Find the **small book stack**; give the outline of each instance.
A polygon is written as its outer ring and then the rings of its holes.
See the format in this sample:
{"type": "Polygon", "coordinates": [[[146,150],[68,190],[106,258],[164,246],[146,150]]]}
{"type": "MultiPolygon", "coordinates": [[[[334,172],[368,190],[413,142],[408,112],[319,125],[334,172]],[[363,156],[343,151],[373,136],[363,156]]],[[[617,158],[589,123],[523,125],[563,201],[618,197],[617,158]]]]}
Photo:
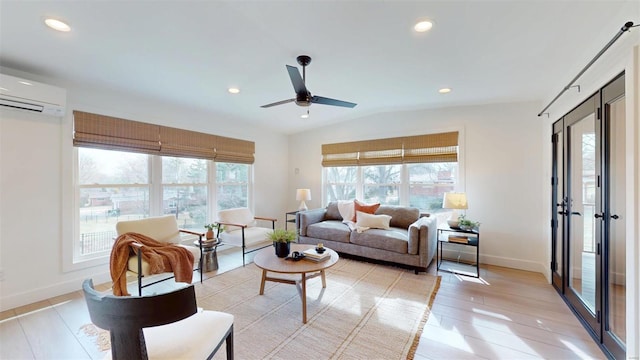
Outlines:
{"type": "Polygon", "coordinates": [[[466,244],[469,242],[469,238],[467,236],[455,235],[449,235],[448,240],[450,242],[457,243],[461,243],[466,244]]]}
{"type": "Polygon", "coordinates": [[[330,258],[330,256],[329,252],[325,250],[323,253],[318,253],[313,247],[312,249],[308,249],[303,252],[305,256],[305,258],[304,259],[316,262],[320,262],[326,260],[330,258]]]}

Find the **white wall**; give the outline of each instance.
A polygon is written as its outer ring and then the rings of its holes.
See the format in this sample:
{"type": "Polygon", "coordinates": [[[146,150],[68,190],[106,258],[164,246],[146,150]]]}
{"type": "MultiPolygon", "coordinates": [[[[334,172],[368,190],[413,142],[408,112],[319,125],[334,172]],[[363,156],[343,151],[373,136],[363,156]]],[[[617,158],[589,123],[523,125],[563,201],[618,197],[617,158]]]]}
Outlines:
{"type": "Polygon", "coordinates": [[[536,116],[540,103],[513,103],[376,114],[347,123],[295,134],[290,137],[289,170],[289,207],[294,209],[296,205],[293,195],[296,187],[309,187],[314,199],[306,204],[311,208],[323,206],[321,176],[321,144],[423,134],[455,130],[460,131],[460,142],[462,157],[460,161],[461,189],[467,192],[470,207],[466,212],[469,218],[481,222],[481,262],[485,263],[543,272],[549,261],[544,250],[547,241],[541,216],[548,209],[543,207],[541,192],[544,184],[548,184],[548,171],[543,165],[541,137],[545,123],[536,116]],[[300,173],[295,174],[296,167],[300,173]]]}
{"type": "Polygon", "coordinates": [[[254,180],[255,212],[264,216],[277,217],[282,226],[286,209],[287,172],[287,136],[263,128],[245,125],[240,121],[183,107],[174,106],[128,95],[88,88],[51,79],[43,79],[23,73],[2,69],[9,74],[62,87],[67,89],[67,114],[63,119],[9,110],[0,110],[0,267],[4,272],[4,280],[0,281],[0,311],[54,296],[78,290],[83,279],[91,277],[97,282],[110,281],[106,259],[94,262],[90,268],[70,264],[69,247],[72,228],[73,203],[72,166],[72,113],[74,109],[248,140],[256,142],[256,160],[254,166],[254,180]]]}

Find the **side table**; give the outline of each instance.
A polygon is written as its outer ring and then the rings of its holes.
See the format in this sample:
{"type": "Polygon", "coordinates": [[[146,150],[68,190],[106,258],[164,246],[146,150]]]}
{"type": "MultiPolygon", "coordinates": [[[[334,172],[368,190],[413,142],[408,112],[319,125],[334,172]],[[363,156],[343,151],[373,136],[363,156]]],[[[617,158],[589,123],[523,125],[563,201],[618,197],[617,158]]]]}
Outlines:
{"type": "Polygon", "coordinates": [[[294,211],[290,211],[285,213],[285,230],[287,230],[287,224],[290,223],[296,223],[296,215],[299,211],[300,210],[296,210],[294,211]],[[290,218],[291,217],[293,218],[290,218]]]}
{"type": "Polygon", "coordinates": [[[443,247],[447,244],[455,244],[460,246],[471,247],[475,248],[475,277],[479,279],[479,253],[480,235],[479,230],[469,230],[455,229],[451,228],[446,225],[444,225],[437,228],[437,249],[436,253],[437,271],[445,271],[463,275],[470,275],[464,272],[453,269],[441,269],[441,266],[445,260],[443,258],[443,247]]]}
{"type": "MultiPolygon", "coordinates": [[[[217,256],[217,247],[219,243],[218,239],[214,238],[215,239],[207,239],[202,241],[202,248],[201,271],[204,272],[208,272],[216,270],[219,268],[217,256]]],[[[193,245],[199,246],[199,240],[195,240],[193,245]]]]}

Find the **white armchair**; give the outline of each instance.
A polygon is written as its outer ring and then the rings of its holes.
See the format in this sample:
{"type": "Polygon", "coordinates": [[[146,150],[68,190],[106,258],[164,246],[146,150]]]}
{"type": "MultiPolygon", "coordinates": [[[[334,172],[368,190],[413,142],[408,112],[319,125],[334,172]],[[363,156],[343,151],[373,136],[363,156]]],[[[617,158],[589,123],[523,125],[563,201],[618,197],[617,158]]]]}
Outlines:
{"type": "MultiPolygon", "coordinates": [[[[177,221],[174,215],[164,215],[166,216],[151,217],[138,220],[120,221],[116,224],[116,231],[118,236],[130,232],[142,234],[160,242],[167,243],[172,243],[187,249],[194,255],[194,264],[198,264],[197,270],[202,269],[201,263],[202,255],[202,242],[204,234],[178,228],[177,221]],[[182,245],[180,233],[185,233],[199,237],[199,247],[182,245]]],[[[160,280],[142,286],[142,277],[150,275],[149,263],[140,257],[140,250],[137,255],[130,255],[128,262],[128,270],[137,274],[138,280],[138,295],[142,296],[142,288],[156,283],[160,281],[171,279],[171,277],[164,277],[160,280]]],[[[202,271],[200,271],[200,281],[202,282],[203,278],[202,271]]]]}
{"type": "Polygon", "coordinates": [[[90,278],[83,282],[83,291],[91,320],[97,327],[110,331],[111,356],[105,358],[121,359],[211,359],[222,345],[226,343],[226,360],[234,360],[233,341],[233,330],[234,316],[227,313],[206,310],[198,311],[195,292],[193,285],[158,295],[139,297],[119,297],[97,293],[90,278]]]}
{"type": "Polygon", "coordinates": [[[224,230],[222,232],[219,227],[217,236],[221,243],[242,248],[243,262],[243,267],[245,264],[245,255],[271,245],[272,243],[267,237],[275,228],[275,222],[278,220],[274,218],[258,217],[254,216],[248,208],[233,208],[219,211],[217,223],[224,226],[224,230]],[[257,220],[267,221],[271,222],[271,229],[257,226],[257,220]]]}

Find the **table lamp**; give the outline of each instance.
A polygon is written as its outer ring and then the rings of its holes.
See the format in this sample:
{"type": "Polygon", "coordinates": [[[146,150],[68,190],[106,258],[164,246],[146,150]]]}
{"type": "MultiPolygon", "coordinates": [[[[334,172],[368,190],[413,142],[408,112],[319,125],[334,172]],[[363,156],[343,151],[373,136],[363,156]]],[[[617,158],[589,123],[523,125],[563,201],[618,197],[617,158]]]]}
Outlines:
{"type": "Polygon", "coordinates": [[[296,194],[296,200],[301,202],[298,210],[300,211],[304,211],[308,209],[306,204],[305,201],[311,200],[311,198],[310,189],[297,189],[296,194]]]}
{"type": "Polygon", "coordinates": [[[443,209],[451,209],[453,210],[447,222],[450,228],[458,228],[458,222],[459,212],[456,210],[461,210],[468,209],[466,194],[461,192],[448,192],[444,193],[443,202],[443,209]]]}

